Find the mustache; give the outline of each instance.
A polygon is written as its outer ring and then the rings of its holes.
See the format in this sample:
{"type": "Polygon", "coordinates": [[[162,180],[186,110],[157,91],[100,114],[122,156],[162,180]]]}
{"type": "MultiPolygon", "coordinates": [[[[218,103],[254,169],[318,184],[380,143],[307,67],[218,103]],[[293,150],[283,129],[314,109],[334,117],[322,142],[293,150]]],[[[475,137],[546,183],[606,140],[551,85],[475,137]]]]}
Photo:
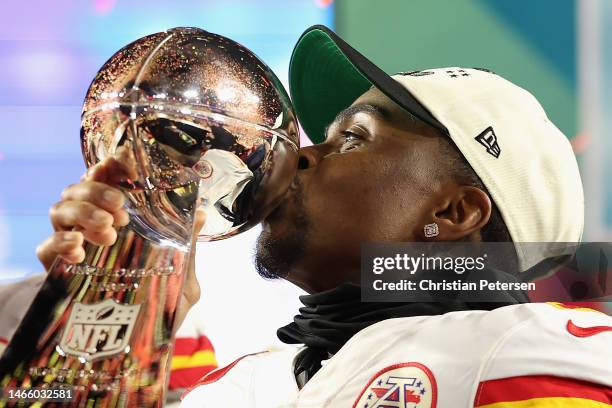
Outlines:
{"type": "Polygon", "coordinates": [[[296,177],[292,183],[290,189],[290,194],[285,199],[290,200],[295,212],[291,220],[294,225],[293,230],[288,236],[283,236],[281,240],[273,237],[270,232],[263,231],[258,238],[254,262],[258,274],[265,279],[272,279],[287,278],[293,266],[297,262],[304,256],[307,237],[310,229],[310,224],[304,204],[305,189],[300,180],[296,177]]]}
{"type": "Polygon", "coordinates": [[[304,192],[304,186],[298,175],[296,174],[289,186],[288,191],[298,194],[302,196],[304,192]]]}
{"type": "Polygon", "coordinates": [[[298,177],[296,177],[292,183],[293,189],[292,200],[295,211],[295,220],[294,218],[295,227],[305,236],[310,228],[310,220],[307,214],[305,203],[306,192],[305,191],[304,185],[298,177]]]}
{"type": "Polygon", "coordinates": [[[303,204],[304,192],[304,186],[302,182],[300,181],[299,177],[296,176],[292,182],[289,188],[289,191],[293,192],[292,197],[292,199],[296,205],[298,203],[301,205],[303,204]]]}

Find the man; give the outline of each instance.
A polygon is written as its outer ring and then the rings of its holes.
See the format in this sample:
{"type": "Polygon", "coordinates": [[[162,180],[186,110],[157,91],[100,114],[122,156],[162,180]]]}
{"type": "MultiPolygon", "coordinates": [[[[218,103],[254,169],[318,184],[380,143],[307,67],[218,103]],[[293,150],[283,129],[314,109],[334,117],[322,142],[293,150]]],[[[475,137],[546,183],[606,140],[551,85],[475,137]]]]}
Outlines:
{"type": "MultiPolygon", "coordinates": [[[[290,88],[298,118],[316,145],[301,149],[297,176],[281,205],[266,219],[257,245],[256,266],[263,277],[286,279],[309,292],[295,321],[277,332],[282,341],[306,347],[249,355],[204,377],[183,400],[184,406],[265,407],[549,407],[553,406],[598,407],[612,403],[612,318],[593,311],[567,309],[561,305],[529,304],[523,292],[507,292],[499,303],[361,303],[359,286],[361,244],[367,242],[430,241],[482,241],[547,242],[580,241],[583,227],[583,195],[577,165],[567,139],[547,118],[540,104],[527,92],[491,72],[479,69],[449,68],[403,73],[389,77],[324,26],[313,26],[304,33],[293,52],[290,69],[290,88]]],[[[75,263],[83,258],[80,246],[84,238],[97,244],[110,244],[116,238],[111,225],[126,222],[120,192],[102,181],[117,163],[106,161],[91,171],[87,179],[67,189],[50,215],[57,232],[39,248],[39,256],[46,266],[57,254],[75,263]],[[80,232],[68,231],[78,225],[80,232]]],[[[517,251],[515,263],[522,272],[546,258],[544,253],[538,260],[517,251]]],[[[192,269],[183,304],[196,302],[199,292],[192,269]]],[[[519,282],[518,276],[503,272],[498,278],[519,282]]]]}

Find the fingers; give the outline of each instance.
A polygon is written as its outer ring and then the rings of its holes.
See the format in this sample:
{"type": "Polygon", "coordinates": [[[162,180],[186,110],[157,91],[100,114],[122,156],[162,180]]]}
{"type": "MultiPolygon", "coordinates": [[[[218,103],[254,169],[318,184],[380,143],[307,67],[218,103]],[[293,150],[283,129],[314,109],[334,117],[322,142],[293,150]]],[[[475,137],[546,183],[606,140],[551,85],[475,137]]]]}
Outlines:
{"type": "Polygon", "coordinates": [[[201,294],[201,290],[195,271],[195,260],[191,258],[190,262],[183,286],[183,299],[186,303],[187,307],[190,307],[196,303],[200,298],[201,294]]]}
{"type": "Polygon", "coordinates": [[[188,261],[187,272],[185,276],[185,282],[183,283],[182,298],[177,311],[177,321],[174,328],[178,328],[181,324],[190,308],[200,299],[201,293],[201,289],[196,275],[195,266],[195,259],[197,239],[198,233],[204,225],[206,216],[204,211],[198,210],[195,215],[194,234],[192,238],[190,257],[188,261]]]}
{"type": "Polygon", "coordinates": [[[194,223],[193,234],[191,238],[191,247],[189,265],[189,274],[195,275],[195,259],[197,239],[200,232],[205,224],[206,218],[206,214],[204,210],[196,209],[194,216],[194,223]]]}
{"type": "Polygon", "coordinates": [[[202,229],[205,224],[206,220],[206,212],[203,210],[199,209],[195,211],[194,220],[194,226],[192,240],[192,245],[194,245],[197,240],[198,235],[202,229]]]}
{"type": "Polygon", "coordinates": [[[53,226],[56,231],[69,230],[79,226],[83,229],[101,232],[113,226],[114,218],[112,214],[87,201],[60,201],[52,206],[50,210],[50,216],[53,226]]]}
{"type": "Polygon", "coordinates": [[[200,299],[201,293],[201,289],[195,271],[195,262],[196,246],[198,234],[204,225],[206,218],[206,213],[202,210],[196,210],[194,222],[194,228],[191,245],[190,257],[188,261],[188,267],[182,292],[182,298],[177,311],[177,321],[174,328],[178,328],[184,319],[190,308],[200,299]]]}
{"type": "Polygon", "coordinates": [[[71,200],[80,201],[87,201],[109,212],[114,212],[120,210],[124,203],[124,195],[118,188],[112,187],[102,182],[92,181],[87,180],[67,187],[61,194],[61,199],[65,201],[71,200]]]}
{"type": "Polygon", "coordinates": [[[50,211],[51,220],[55,230],[64,230],[79,226],[93,231],[100,232],[112,226],[126,226],[129,221],[128,213],[123,207],[125,199],[123,193],[119,189],[100,182],[85,179],[79,183],[69,186],[62,192],[61,201],[53,206],[50,211]]]}
{"type": "Polygon", "coordinates": [[[125,196],[116,186],[127,178],[137,179],[135,161],[129,149],[120,148],[115,156],[104,160],[89,169],[79,183],[69,186],[62,192],[60,201],[51,207],[50,212],[51,222],[56,232],[37,247],[37,255],[47,270],[58,255],[70,263],[82,262],[85,256],[83,245],[85,240],[94,244],[107,246],[114,244],[117,238],[115,227],[126,226],[129,222],[128,212],[123,208],[125,201],[125,196]]]}
{"type": "Polygon", "coordinates": [[[86,241],[95,244],[93,245],[109,246],[115,243],[117,237],[117,233],[114,228],[110,228],[103,231],[97,232],[98,231],[85,230],[81,231],[86,241]]]}
{"type": "Polygon", "coordinates": [[[36,252],[39,259],[47,271],[57,256],[61,257],[70,263],[77,263],[84,260],[85,254],[83,247],[83,234],[77,231],[60,231],[55,233],[38,246],[36,252]]]}
{"type": "Polygon", "coordinates": [[[132,151],[124,146],[120,146],[116,151],[114,156],[105,159],[89,169],[83,178],[86,180],[102,182],[107,184],[116,185],[125,179],[138,180],[138,173],[136,169],[135,160],[132,151]]]}

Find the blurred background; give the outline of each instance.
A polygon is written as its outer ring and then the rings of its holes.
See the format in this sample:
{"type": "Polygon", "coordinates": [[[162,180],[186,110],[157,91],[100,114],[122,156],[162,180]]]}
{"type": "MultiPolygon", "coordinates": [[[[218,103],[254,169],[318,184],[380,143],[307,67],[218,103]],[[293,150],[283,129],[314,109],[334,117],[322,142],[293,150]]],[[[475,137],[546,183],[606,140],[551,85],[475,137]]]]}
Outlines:
{"type": "MultiPolygon", "coordinates": [[[[608,241],[612,238],[612,183],[605,182],[612,173],[612,123],[612,78],[604,73],[612,72],[612,24],[612,2],[605,0],[449,0],[430,2],[415,0],[190,0],[32,0],[26,1],[4,0],[0,24],[0,283],[7,283],[43,271],[35,256],[35,247],[51,233],[47,212],[65,186],[77,181],[85,169],[79,146],[80,110],[83,96],[98,68],[120,47],[142,36],[176,26],[195,26],[236,39],[259,55],[286,84],[288,62],[294,44],[306,27],[322,23],[335,29],[345,39],[389,73],[441,66],[486,67],[528,89],[540,100],[551,118],[571,141],[579,160],[585,189],[587,212],[585,240],[608,241]]],[[[224,365],[240,355],[277,345],[275,329],[289,322],[297,311],[299,290],[283,282],[264,282],[254,271],[251,262],[257,229],[223,242],[198,244],[198,270],[203,296],[194,313],[215,345],[218,364],[224,365]]]]}

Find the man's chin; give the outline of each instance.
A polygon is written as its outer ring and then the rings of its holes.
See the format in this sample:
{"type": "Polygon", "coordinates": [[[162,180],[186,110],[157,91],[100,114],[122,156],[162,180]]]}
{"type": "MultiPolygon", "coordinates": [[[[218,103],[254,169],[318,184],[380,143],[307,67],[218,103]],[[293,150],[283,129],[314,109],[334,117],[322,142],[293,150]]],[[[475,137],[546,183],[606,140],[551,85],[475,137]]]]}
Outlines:
{"type": "Polygon", "coordinates": [[[298,216],[295,220],[290,221],[286,215],[281,211],[271,219],[269,216],[263,224],[262,231],[257,239],[255,257],[255,266],[260,276],[266,279],[273,279],[286,278],[299,260],[303,257],[305,250],[305,244],[309,229],[306,219],[298,216]]]}
{"type": "Polygon", "coordinates": [[[260,276],[265,279],[276,279],[285,278],[288,274],[292,263],[289,257],[290,249],[281,244],[282,240],[273,237],[272,233],[264,223],[264,228],[257,239],[255,253],[254,264],[257,271],[260,276]]]}

